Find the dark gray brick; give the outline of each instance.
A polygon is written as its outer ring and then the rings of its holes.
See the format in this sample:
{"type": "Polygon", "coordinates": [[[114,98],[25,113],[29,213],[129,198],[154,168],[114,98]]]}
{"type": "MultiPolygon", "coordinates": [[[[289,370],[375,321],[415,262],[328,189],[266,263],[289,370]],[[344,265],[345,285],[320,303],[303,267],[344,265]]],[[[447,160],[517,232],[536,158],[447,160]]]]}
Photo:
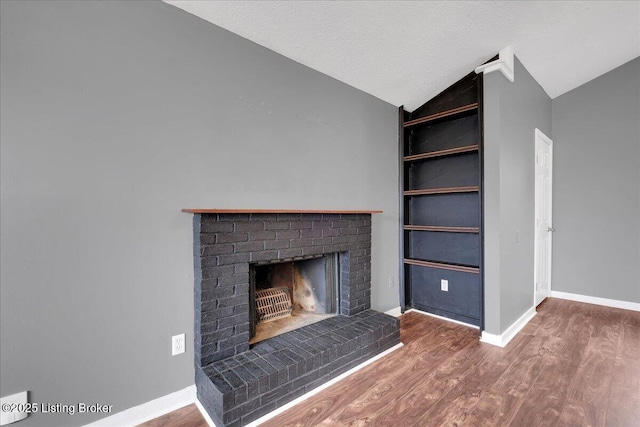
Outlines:
{"type": "Polygon", "coordinates": [[[347,228],[349,227],[340,229],[341,231],[341,235],[353,235],[357,234],[357,229],[355,228],[347,228]]]}
{"type": "Polygon", "coordinates": [[[234,249],[233,244],[216,244],[212,245],[201,246],[200,251],[201,256],[204,257],[214,256],[216,255],[232,253],[234,249]]]}
{"type": "Polygon", "coordinates": [[[235,225],[234,231],[239,232],[260,231],[264,230],[264,222],[252,221],[250,222],[236,222],[235,225]]]}
{"type": "Polygon", "coordinates": [[[285,222],[289,222],[293,221],[300,220],[302,216],[302,214],[298,213],[280,213],[278,214],[277,215],[277,220],[280,221],[285,222]]]}
{"type": "Polygon", "coordinates": [[[291,248],[307,247],[311,247],[312,245],[312,239],[298,239],[296,240],[291,240],[291,248]]]}
{"type": "Polygon", "coordinates": [[[278,258],[280,259],[284,259],[302,256],[302,248],[295,248],[293,249],[284,249],[279,251],[278,254],[278,258]]]}
{"type": "Polygon", "coordinates": [[[249,326],[249,322],[245,322],[234,326],[234,332],[235,334],[248,333],[250,330],[249,326]]]}
{"type": "Polygon", "coordinates": [[[234,297],[218,299],[218,308],[227,307],[231,307],[242,304],[246,302],[246,298],[243,296],[234,296],[234,297]]]}
{"type": "Polygon", "coordinates": [[[225,243],[229,243],[247,241],[248,239],[248,233],[244,232],[234,232],[230,233],[215,233],[216,239],[216,244],[225,243]]]}
{"type": "Polygon", "coordinates": [[[252,262],[261,261],[266,261],[278,259],[278,251],[274,250],[272,251],[265,251],[261,252],[251,253],[251,260],[252,262]]]}
{"type": "Polygon", "coordinates": [[[260,251],[264,249],[264,243],[261,241],[252,241],[248,242],[244,242],[234,244],[235,248],[236,249],[234,249],[236,253],[245,252],[260,251]]]}
{"type": "Polygon", "coordinates": [[[234,287],[213,287],[201,293],[201,299],[202,303],[201,306],[202,310],[212,309],[216,308],[215,300],[219,298],[225,298],[230,297],[234,295],[234,287]]]}
{"type": "Polygon", "coordinates": [[[360,234],[369,234],[370,236],[372,229],[371,231],[371,227],[358,227],[357,229],[357,233],[360,234]]]}
{"type": "Polygon", "coordinates": [[[200,258],[200,268],[206,268],[213,267],[218,265],[218,257],[216,256],[207,256],[209,257],[204,257],[200,258]]]}
{"type": "Polygon", "coordinates": [[[323,248],[321,247],[303,247],[302,250],[302,254],[303,256],[312,255],[318,255],[324,253],[323,248]]]}
{"type": "Polygon", "coordinates": [[[218,321],[218,327],[226,328],[238,325],[245,323],[249,321],[248,313],[244,314],[239,314],[219,319],[218,321]]]}
{"type": "Polygon", "coordinates": [[[332,244],[335,245],[354,242],[357,237],[358,236],[340,235],[342,236],[337,236],[332,238],[332,244]]]}
{"type": "Polygon", "coordinates": [[[312,227],[312,222],[310,221],[293,221],[290,226],[291,230],[300,230],[311,229],[312,227]]]}
{"type": "Polygon", "coordinates": [[[201,341],[203,346],[208,344],[217,342],[222,339],[228,338],[234,335],[234,327],[224,329],[219,329],[213,333],[207,334],[203,334],[201,337],[201,341]]]}
{"type": "Polygon", "coordinates": [[[323,232],[323,237],[334,237],[339,236],[342,234],[340,229],[338,229],[326,228],[322,230],[323,232]]]}
{"type": "Polygon", "coordinates": [[[288,240],[277,240],[273,241],[265,241],[264,244],[264,248],[265,250],[278,249],[285,249],[290,247],[290,241],[288,240]]]}
{"type": "Polygon", "coordinates": [[[218,222],[206,222],[201,224],[201,233],[211,233],[226,232],[230,232],[234,231],[233,223],[225,222],[224,223],[218,222]]]}
{"type": "Polygon", "coordinates": [[[237,295],[248,295],[249,289],[249,285],[248,281],[245,281],[234,286],[234,294],[237,295]]]}
{"type": "Polygon", "coordinates": [[[229,314],[233,313],[233,307],[224,307],[213,310],[209,310],[201,312],[201,318],[200,320],[202,325],[206,324],[213,321],[217,321],[217,320],[225,317],[229,314]]]}
{"type": "Polygon", "coordinates": [[[202,269],[202,275],[203,279],[215,278],[223,276],[230,276],[234,274],[235,270],[234,265],[227,265],[225,266],[211,267],[202,269]]]}
{"type": "Polygon", "coordinates": [[[265,230],[289,230],[290,228],[290,223],[288,222],[264,222],[265,230]]]}
{"type": "Polygon", "coordinates": [[[237,305],[233,307],[233,311],[235,315],[244,314],[248,315],[249,311],[249,306],[248,302],[245,304],[243,304],[237,305]]]}
{"type": "Polygon", "coordinates": [[[249,264],[247,263],[241,263],[243,264],[239,264],[235,265],[234,272],[236,275],[245,273],[249,273],[249,264]]]}
{"type": "Polygon", "coordinates": [[[322,230],[320,229],[302,229],[304,230],[300,230],[300,237],[303,238],[321,238],[322,236],[322,230]]]}
{"type": "Polygon", "coordinates": [[[274,240],[276,237],[276,232],[274,231],[257,231],[255,232],[249,232],[249,240],[252,241],[259,241],[274,240]]]}
{"type": "Polygon", "coordinates": [[[218,264],[220,265],[235,264],[244,262],[248,262],[250,259],[250,253],[235,253],[237,254],[222,255],[218,256],[218,264]]]}
{"type": "Polygon", "coordinates": [[[249,276],[248,272],[246,273],[236,274],[228,276],[219,277],[217,283],[219,287],[229,287],[234,286],[241,285],[246,283],[248,287],[249,280],[249,276]]]}
{"type": "Polygon", "coordinates": [[[239,334],[227,339],[223,340],[222,339],[219,343],[220,348],[227,348],[240,344],[244,343],[248,343],[249,339],[249,332],[245,333],[239,334]]]}
{"type": "Polygon", "coordinates": [[[218,214],[218,221],[230,221],[234,222],[239,221],[248,221],[249,219],[249,214],[239,213],[222,213],[218,214]]]}
{"type": "Polygon", "coordinates": [[[283,230],[285,231],[280,231],[276,232],[276,238],[279,239],[296,239],[300,238],[301,231],[297,230],[283,230]]]}
{"type": "Polygon", "coordinates": [[[257,410],[242,417],[242,425],[245,425],[269,413],[276,409],[276,404],[273,402],[263,406],[262,406],[257,410]]]}
{"type": "Polygon", "coordinates": [[[313,238],[312,241],[312,245],[315,246],[327,246],[332,244],[332,238],[330,237],[325,237],[323,238],[313,238]]]}
{"type": "Polygon", "coordinates": [[[320,220],[322,221],[313,221],[312,224],[312,228],[315,229],[330,229],[332,226],[332,222],[330,221],[320,220]]]}
{"type": "Polygon", "coordinates": [[[250,220],[253,221],[276,221],[277,219],[277,214],[257,213],[255,214],[250,214],[250,220]]]}

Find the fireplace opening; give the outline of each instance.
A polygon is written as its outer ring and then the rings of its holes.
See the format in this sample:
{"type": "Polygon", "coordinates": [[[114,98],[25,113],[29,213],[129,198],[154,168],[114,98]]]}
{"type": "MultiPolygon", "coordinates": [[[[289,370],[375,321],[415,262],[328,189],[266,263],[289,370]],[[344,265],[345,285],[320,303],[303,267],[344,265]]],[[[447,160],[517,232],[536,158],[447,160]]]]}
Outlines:
{"type": "Polygon", "coordinates": [[[336,315],[339,305],[338,284],[339,280],[338,261],[339,254],[333,253],[287,262],[277,261],[250,265],[250,330],[251,334],[250,345],[255,343],[336,315]]]}

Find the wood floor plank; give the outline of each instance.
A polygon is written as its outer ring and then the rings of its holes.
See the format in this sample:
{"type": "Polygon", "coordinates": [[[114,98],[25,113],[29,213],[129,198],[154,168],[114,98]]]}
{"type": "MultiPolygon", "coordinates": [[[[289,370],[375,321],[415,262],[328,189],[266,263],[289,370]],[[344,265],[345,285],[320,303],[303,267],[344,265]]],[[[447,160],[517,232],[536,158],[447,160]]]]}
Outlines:
{"type": "Polygon", "coordinates": [[[632,359],[618,357],[615,361],[614,371],[611,386],[612,389],[611,398],[623,398],[640,397],[640,360],[636,358],[632,359]]]}
{"type": "Polygon", "coordinates": [[[179,409],[178,409],[163,416],[154,419],[139,425],[138,427],[208,427],[208,425],[195,404],[191,404],[179,409]]]}
{"type": "Polygon", "coordinates": [[[522,426],[530,426],[553,425],[557,422],[563,409],[566,398],[566,392],[573,374],[577,370],[578,362],[559,357],[549,355],[544,358],[544,363],[535,383],[531,385],[529,391],[523,399],[523,403],[512,421],[513,425],[522,426]]]}
{"type": "Polygon", "coordinates": [[[567,393],[568,397],[574,399],[583,401],[601,407],[606,407],[610,395],[611,381],[614,369],[616,353],[616,348],[607,338],[591,338],[586,347],[578,369],[573,377],[567,393]]]}
{"type": "Polygon", "coordinates": [[[590,339],[594,326],[589,323],[589,318],[585,312],[573,308],[572,316],[562,315],[559,313],[554,316],[549,317],[547,321],[538,331],[541,336],[560,339],[560,346],[554,351],[554,355],[574,360],[580,360],[590,339]],[[568,320],[561,320],[557,317],[561,317],[568,320]],[[551,324],[550,328],[547,323],[551,324]]]}
{"type": "Polygon", "coordinates": [[[512,395],[489,388],[481,392],[480,399],[476,406],[465,420],[465,425],[472,426],[505,426],[512,425],[512,421],[524,401],[512,395]]]}
{"type": "Polygon", "coordinates": [[[535,382],[541,371],[543,363],[543,357],[538,355],[533,356],[523,355],[523,357],[516,359],[502,375],[495,385],[496,389],[515,396],[523,398],[526,396],[530,388],[535,382]],[[513,378],[518,378],[518,381],[514,381],[513,378]]]}
{"type": "MultiPolygon", "coordinates": [[[[504,349],[479,342],[477,330],[413,312],[401,316],[401,339],[405,346],[263,424],[267,427],[286,426],[391,426],[395,427],[445,425],[489,426],[640,426],[640,390],[640,344],[640,313],[549,298],[537,307],[538,314],[504,349]]],[[[175,426],[204,427],[206,423],[195,407],[184,408],[147,423],[145,427],[175,426]]]]}
{"type": "Polygon", "coordinates": [[[635,427],[640,426],[640,406],[637,400],[619,399],[611,401],[607,408],[606,417],[606,425],[610,426],[635,427]]]}
{"type": "Polygon", "coordinates": [[[631,359],[638,358],[640,354],[640,313],[637,312],[625,311],[622,317],[620,334],[621,334],[618,345],[618,350],[621,357],[631,359]]]}
{"type": "Polygon", "coordinates": [[[573,427],[577,426],[592,427],[602,427],[606,425],[606,410],[595,406],[588,403],[568,398],[565,402],[557,423],[557,427],[573,427]]]}
{"type": "Polygon", "coordinates": [[[455,388],[446,394],[431,408],[424,413],[418,421],[417,426],[458,426],[466,424],[466,419],[475,408],[480,400],[480,392],[468,390],[460,388],[455,388]]]}

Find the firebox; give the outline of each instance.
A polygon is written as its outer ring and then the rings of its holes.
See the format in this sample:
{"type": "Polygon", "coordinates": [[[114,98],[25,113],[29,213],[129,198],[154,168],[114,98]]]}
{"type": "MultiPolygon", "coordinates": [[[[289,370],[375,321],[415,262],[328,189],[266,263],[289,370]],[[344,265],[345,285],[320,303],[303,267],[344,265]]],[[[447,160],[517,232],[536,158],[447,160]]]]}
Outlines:
{"type": "Polygon", "coordinates": [[[339,252],[320,255],[310,256],[300,260],[286,262],[278,261],[250,264],[250,345],[258,342],[336,315],[339,305],[339,252]]]}

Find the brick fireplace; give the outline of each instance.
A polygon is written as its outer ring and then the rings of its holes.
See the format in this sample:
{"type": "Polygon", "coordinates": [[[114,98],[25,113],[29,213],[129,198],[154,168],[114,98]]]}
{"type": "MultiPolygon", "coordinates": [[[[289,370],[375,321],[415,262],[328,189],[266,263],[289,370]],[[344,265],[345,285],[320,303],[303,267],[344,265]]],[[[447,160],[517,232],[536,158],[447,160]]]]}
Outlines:
{"type": "Polygon", "coordinates": [[[371,274],[371,213],[225,213],[209,211],[184,210],[194,213],[195,318],[194,347],[198,398],[217,424],[227,426],[244,425],[307,392],[354,366],[399,343],[399,326],[395,318],[370,310],[371,274]],[[261,265],[291,263],[316,259],[323,256],[336,261],[335,315],[250,345],[252,330],[252,308],[255,304],[251,294],[256,269],[261,265]]]}

